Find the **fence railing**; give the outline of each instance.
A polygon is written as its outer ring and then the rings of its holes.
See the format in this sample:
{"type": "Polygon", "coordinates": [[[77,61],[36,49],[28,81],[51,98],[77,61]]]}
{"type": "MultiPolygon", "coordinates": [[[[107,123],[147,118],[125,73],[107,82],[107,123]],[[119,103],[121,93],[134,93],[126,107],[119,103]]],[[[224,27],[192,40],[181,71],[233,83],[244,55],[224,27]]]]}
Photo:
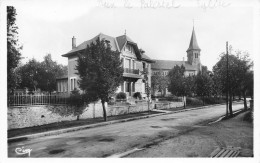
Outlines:
{"type": "Polygon", "coordinates": [[[38,105],[58,105],[63,104],[63,105],[67,103],[67,98],[69,97],[58,95],[31,95],[21,94],[17,94],[15,95],[9,95],[8,98],[8,106],[21,106],[38,105]]]}

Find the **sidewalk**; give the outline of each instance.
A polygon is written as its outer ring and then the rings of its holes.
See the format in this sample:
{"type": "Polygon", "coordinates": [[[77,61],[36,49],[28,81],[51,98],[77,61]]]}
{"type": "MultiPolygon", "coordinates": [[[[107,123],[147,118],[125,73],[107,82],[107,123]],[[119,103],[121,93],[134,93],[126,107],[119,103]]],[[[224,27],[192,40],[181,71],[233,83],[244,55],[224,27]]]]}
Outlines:
{"type": "Polygon", "coordinates": [[[196,110],[211,107],[211,106],[224,105],[222,104],[217,104],[215,105],[211,105],[193,108],[183,109],[177,109],[172,111],[166,110],[158,110],[154,109],[150,113],[146,112],[123,115],[121,115],[112,117],[108,117],[108,121],[106,122],[103,121],[103,118],[99,118],[76,121],[69,121],[51,124],[41,126],[37,126],[28,128],[17,129],[8,131],[8,142],[13,142],[15,141],[31,139],[46,136],[55,135],[70,132],[87,129],[112,124],[124,122],[141,119],[146,118],[163,115],[167,114],[171,114],[181,112],[192,110],[196,110]]]}

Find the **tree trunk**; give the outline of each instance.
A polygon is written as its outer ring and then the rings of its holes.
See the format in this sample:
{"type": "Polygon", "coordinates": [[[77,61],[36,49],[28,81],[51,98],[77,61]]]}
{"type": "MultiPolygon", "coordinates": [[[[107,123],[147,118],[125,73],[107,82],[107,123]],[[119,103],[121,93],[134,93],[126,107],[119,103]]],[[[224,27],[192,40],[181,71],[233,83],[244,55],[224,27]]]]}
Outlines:
{"type": "Polygon", "coordinates": [[[229,104],[229,108],[230,116],[233,116],[232,107],[232,94],[230,92],[229,104]]]}
{"type": "Polygon", "coordinates": [[[247,110],[247,104],[246,97],[246,93],[247,92],[243,91],[244,104],[244,109],[247,110]]]}
{"type": "Polygon", "coordinates": [[[186,103],[185,96],[183,96],[183,98],[184,108],[186,108],[186,103]]]}
{"type": "Polygon", "coordinates": [[[80,115],[77,115],[77,122],[80,118],[80,115]]]}
{"type": "Polygon", "coordinates": [[[203,107],[205,105],[204,94],[203,96],[203,107]]]}
{"type": "Polygon", "coordinates": [[[105,105],[105,101],[103,100],[101,100],[102,105],[103,109],[103,113],[104,121],[107,121],[107,117],[105,105]]]}

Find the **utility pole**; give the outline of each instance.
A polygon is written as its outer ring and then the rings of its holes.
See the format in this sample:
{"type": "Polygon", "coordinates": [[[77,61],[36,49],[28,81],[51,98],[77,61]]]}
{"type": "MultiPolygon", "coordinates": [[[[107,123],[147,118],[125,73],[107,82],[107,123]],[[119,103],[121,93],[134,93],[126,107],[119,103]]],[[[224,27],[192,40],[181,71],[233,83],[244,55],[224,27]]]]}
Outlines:
{"type": "Polygon", "coordinates": [[[226,117],[228,117],[228,104],[229,90],[229,77],[228,79],[229,75],[229,66],[228,51],[228,42],[226,42],[226,50],[227,64],[227,72],[226,76],[227,74],[226,85],[226,117]]]}

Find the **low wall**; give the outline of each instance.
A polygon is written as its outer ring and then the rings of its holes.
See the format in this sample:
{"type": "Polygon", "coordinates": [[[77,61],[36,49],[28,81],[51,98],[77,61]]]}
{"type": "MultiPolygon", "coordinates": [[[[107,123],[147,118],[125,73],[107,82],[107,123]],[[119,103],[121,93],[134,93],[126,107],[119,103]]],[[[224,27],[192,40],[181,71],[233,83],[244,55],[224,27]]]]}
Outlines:
{"type": "Polygon", "coordinates": [[[182,102],[158,102],[154,104],[154,109],[160,109],[160,110],[173,108],[182,107],[184,106],[184,103],[182,102]]]}
{"type": "MultiPolygon", "coordinates": [[[[64,121],[69,121],[76,120],[77,117],[73,115],[69,115],[68,113],[71,108],[67,106],[49,106],[45,105],[47,106],[35,106],[13,107],[9,107],[8,110],[8,129],[22,128],[42,125],[47,124],[64,121]]],[[[112,116],[131,113],[141,112],[146,111],[148,110],[147,103],[139,103],[135,105],[121,106],[107,106],[106,104],[107,116],[112,116]]],[[[103,117],[103,113],[102,104],[100,103],[93,103],[88,105],[81,116],[80,115],[80,119],[103,117]]]]}

